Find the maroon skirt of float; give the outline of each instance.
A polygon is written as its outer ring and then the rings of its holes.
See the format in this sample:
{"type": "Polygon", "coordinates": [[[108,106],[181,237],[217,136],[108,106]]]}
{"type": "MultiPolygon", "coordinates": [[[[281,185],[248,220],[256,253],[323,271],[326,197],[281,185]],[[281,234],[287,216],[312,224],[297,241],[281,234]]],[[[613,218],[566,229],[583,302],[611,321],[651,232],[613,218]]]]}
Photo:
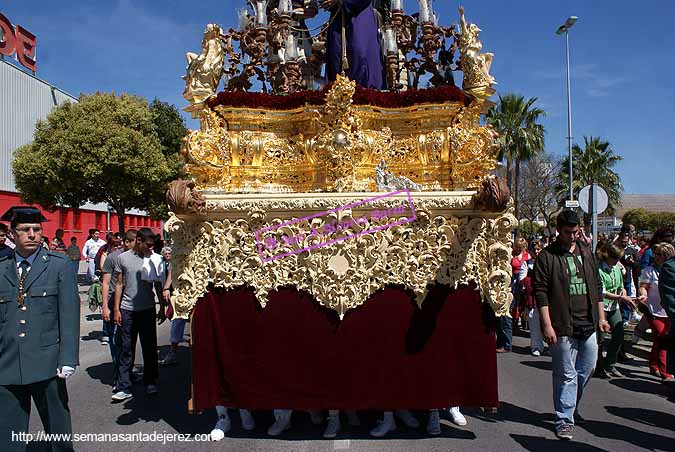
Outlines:
{"type": "Polygon", "coordinates": [[[486,303],[481,303],[478,292],[465,286],[454,290],[437,285],[429,293],[420,310],[412,300],[411,293],[399,288],[388,287],[372,296],[362,307],[348,311],[341,322],[336,313],[319,305],[307,294],[288,287],[270,293],[267,307],[261,309],[250,289],[226,291],[213,290],[198,301],[192,316],[193,409],[199,411],[220,405],[253,409],[293,408],[298,409],[423,409],[453,406],[498,406],[498,386],[493,313],[486,303]]]}

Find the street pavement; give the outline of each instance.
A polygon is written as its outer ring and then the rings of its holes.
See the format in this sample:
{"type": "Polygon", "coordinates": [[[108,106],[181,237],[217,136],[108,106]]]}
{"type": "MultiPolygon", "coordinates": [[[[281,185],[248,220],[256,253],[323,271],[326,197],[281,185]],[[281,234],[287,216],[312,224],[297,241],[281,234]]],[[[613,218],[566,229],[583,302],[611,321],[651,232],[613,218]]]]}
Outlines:
{"type": "MultiPolygon", "coordinates": [[[[484,414],[479,409],[467,408],[462,410],[469,423],[464,427],[453,426],[446,413],[442,415],[442,434],[436,438],[425,434],[426,412],[415,413],[423,426],[417,431],[412,431],[399,424],[398,430],[382,440],[368,437],[368,430],[376,423],[377,413],[360,413],[362,427],[348,428],[343,418],[343,432],[334,440],[322,440],[323,426],[312,425],[306,412],[293,413],[293,428],[277,439],[267,437],[265,431],[273,421],[271,413],[254,412],[257,426],[253,432],[242,431],[237,412],[230,410],[233,426],[226,438],[219,442],[111,442],[86,441],[74,443],[75,450],[96,452],[149,450],[176,451],[190,450],[211,451],[306,451],[317,452],[343,450],[368,452],[417,451],[556,451],[560,450],[591,451],[675,451],[675,404],[666,399],[664,388],[658,379],[650,375],[645,361],[637,358],[619,367],[626,377],[609,380],[593,379],[587,388],[581,408],[586,424],[576,427],[573,442],[560,442],[553,433],[550,358],[529,355],[529,339],[515,336],[513,352],[498,355],[500,407],[496,414],[484,414]]],[[[159,396],[146,396],[142,384],[135,385],[133,399],[119,404],[111,403],[111,366],[108,348],[100,344],[101,328],[100,314],[92,314],[84,302],[87,287],[81,287],[82,307],[80,365],[74,375],[67,380],[74,433],[157,433],[208,434],[217,419],[214,411],[188,415],[187,407],[190,380],[189,351],[186,342],[180,345],[178,365],[160,368],[159,396]]],[[[169,349],[169,321],[158,327],[160,358],[169,349]]],[[[43,428],[34,408],[29,431],[35,433],[43,428]]],[[[47,450],[44,443],[31,442],[28,451],[47,450]]],[[[137,362],[141,361],[140,351],[136,354],[137,362]]]]}

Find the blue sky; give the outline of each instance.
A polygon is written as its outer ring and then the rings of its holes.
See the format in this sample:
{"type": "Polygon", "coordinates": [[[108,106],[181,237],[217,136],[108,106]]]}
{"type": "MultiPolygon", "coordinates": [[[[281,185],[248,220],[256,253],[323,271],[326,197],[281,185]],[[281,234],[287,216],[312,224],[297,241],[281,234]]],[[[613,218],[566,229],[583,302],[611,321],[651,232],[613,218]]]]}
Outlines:
{"type": "MultiPolygon", "coordinates": [[[[626,193],[675,193],[673,158],[675,154],[675,96],[671,90],[675,73],[675,3],[667,0],[645,0],[638,2],[623,0],[469,0],[464,2],[468,19],[481,27],[484,50],[495,53],[493,69],[500,93],[512,92],[539,99],[538,105],[549,113],[544,120],[547,150],[558,154],[566,152],[566,108],[564,38],[555,35],[555,30],[570,14],[581,17],[570,33],[572,66],[573,136],[581,142],[583,135],[599,136],[610,142],[624,159],[618,167],[626,193]]],[[[227,27],[236,25],[236,11],[246,0],[93,0],[89,1],[5,0],[0,3],[0,12],[38,36],[38,76],[74,95],[99,91],[131,92],[150,99],[157,97],[181,108],[186,105],[181,95],[184,85],[185,51],[198,51],[204,26],[211,21],[227,27]]],[[[445,25],[458,20],[457,0],[435,0],[435,7],[445,25]]],[[[405,0],[406,11],[417,12],[417,1],[405,0]]]]}

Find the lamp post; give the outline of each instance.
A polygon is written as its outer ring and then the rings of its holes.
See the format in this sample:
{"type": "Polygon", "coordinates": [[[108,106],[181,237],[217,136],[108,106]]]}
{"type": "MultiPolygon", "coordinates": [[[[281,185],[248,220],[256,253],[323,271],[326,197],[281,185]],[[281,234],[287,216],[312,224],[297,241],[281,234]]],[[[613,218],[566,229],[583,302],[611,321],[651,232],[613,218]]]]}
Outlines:
{"type": "Polygon", "coordinates": [[[569,199],[571,202],[574,198],[573,189],[572,142],[572,120],[570,77],[570,62],[569,39],[569,30],[579,18],[576,16],[570,16],[565,23],[558,28],[556,32],[557,35],[565,34],[566,42],[566,63],[567,85],[568,115],[568,143],[569,165],[569,199]]]}

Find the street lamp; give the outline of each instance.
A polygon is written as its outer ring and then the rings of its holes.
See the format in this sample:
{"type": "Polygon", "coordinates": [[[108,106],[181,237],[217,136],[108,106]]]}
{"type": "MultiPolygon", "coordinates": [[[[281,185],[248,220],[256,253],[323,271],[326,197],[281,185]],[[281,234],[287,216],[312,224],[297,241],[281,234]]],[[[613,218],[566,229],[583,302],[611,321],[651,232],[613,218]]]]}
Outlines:
{"type": "Polygon", "coordinates": [[[576,16],[570,16],[565,23],[558,28],[556,32],[557,35],[565,34],[566,40],[566,62],[568,111],[568,143],[569,165],[569,199],[571,202],[574,198],[573,189],[572,151],[572,121],[571,116],[572,112],[571,107],[570,71],[569,31],[569,30],[579,18],[576,16]]]}

